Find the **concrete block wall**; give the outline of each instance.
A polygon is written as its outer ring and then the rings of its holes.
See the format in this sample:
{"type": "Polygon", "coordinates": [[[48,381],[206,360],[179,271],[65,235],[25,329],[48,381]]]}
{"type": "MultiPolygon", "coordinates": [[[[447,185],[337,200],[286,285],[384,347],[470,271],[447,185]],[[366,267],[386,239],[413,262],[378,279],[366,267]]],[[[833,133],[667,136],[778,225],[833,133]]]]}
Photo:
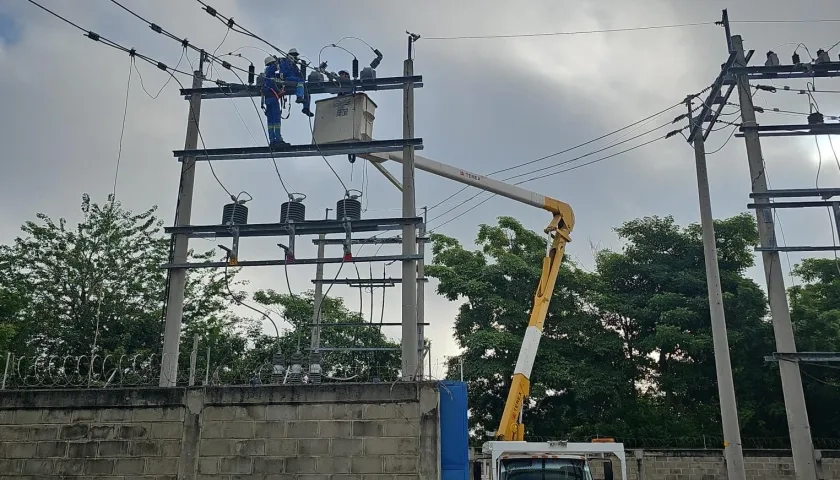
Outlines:
{"type": "Polygon", "coordinates": [[[318,479],[357,480],[437,479],[440,475],[439,391],[436,383],[408,384],[323,385],[113,390],[17,391],[0,393],[0,480],[38,478],[155,479],[247,480],[318,479]]]}

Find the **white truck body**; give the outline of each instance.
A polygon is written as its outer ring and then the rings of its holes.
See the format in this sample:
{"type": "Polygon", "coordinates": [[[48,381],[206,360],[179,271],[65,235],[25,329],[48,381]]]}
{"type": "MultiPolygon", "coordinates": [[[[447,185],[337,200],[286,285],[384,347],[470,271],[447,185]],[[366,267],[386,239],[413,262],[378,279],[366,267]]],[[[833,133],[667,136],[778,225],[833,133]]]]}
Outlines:
{"type": "Polygon", "coordinates": [[[482,453],[488,457],[485,464],[485,472],[489,473],[489,480],[506,480],[510,477],[517,478],[513,465],[523,465],[523,460],[545,460],[553,463],[554,467],[565,465],[571,467],[577,465],[583,468],[574,467],[578,473],[564,472],[558,471],[558,476],[542,476],[538,478],[559,478],[571,480],[592,480],[589,464],[595,459],[609,461],[613,455],[619,460],[622,480],[627,480],[626,460],[623,444],[618,443],[527,442],[523,441],[489,441],[482,446],[482,453]]]}

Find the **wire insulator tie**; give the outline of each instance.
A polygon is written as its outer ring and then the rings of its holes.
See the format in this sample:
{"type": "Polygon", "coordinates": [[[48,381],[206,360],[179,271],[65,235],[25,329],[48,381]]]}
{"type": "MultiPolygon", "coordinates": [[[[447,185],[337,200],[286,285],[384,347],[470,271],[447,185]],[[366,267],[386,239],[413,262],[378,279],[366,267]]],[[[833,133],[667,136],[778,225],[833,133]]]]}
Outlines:
{"type": "Polygon", "coordinates": [[[101,40],[100,39],[100,35],[92,31],[88,31],[86,35],[84,36],[86,36],[92,40],[97,41],[101,40]]]}
{"type": "Polygon", "coordinates": [[[181,43],[182,47],[187,48],[189,47],[189,40],[188,42],[187,38],[184,38],[181,43]]]}
{"type": "Polygon", "coordinates": [[[217,11],[212,7],[210,6],[206,6],[204,9],[208,14],[215,17],[217,15],[217,11]]]}
{"type": "Polygon", "coordinates": [[[235,24],[233,17],[229,18],[227,24],[228,28],[233,28],[233,27],[235,24]]]}
{"type": "Polygon", "coordinates": [[[156,66],[160,69],[164,71],[166,71],[168,70],[168,66],[165,64],[161,62],[158,62],[156,66]]]}
{"type": "Polygon", "coordinates": [[[222,64],[223,68],[230,70],[231,69],[231,65],[230,63],[226,61],[222,61],[222,64]]]}
{"type": "Polygon", "coordinates": [[[162,28],[156,24],[152,23],[150,26],[151,30],[155,31],[157,33],[162,34],[162,28]]]}

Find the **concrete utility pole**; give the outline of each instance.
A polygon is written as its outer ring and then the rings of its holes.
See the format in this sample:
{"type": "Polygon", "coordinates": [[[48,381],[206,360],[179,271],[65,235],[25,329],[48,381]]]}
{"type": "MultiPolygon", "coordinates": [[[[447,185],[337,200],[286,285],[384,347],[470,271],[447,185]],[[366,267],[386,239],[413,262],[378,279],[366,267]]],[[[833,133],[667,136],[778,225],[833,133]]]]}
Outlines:
{"type": "MultiPolygon", "coordinates": [[[[794,463],[795,473],[797,480],[817,480],[813,446],[798,362],[779,360],[779,366],[794,463]]],[[[779,251],[763,251],[762,256],[767,285],[769,304],[773,323],[777,352],[795,353],[796,349],[792,325],[781,266],[779,251]]],[[[767,186],[759,134],[756,130],[748,128],[757,125],[748,76],[742,73],[736,76],[748,160],[753,193],[767,192],[767,186]]],[[[777,247],[773,215],[770,208],[757,208],[756,211],[760,243],[763,248],[777,247]]],[[[733,48],[737,53],[735,65],[739,67],[746,66],[742,39],[739,35],[731,36],[733,48]]],[[[769,199],[765,197],[755,198],[755,203],[769,203],[769,199]]]]}
{"type": "MultiPolygon", "coordinates": [[[[179,348],[187,270],[183,268],[169,270],[168,298],[166,306],[164,340],[159,383],[161,387],[174,387],[177,381],[179,348]]],[[[175,226],[190,225],[195,177],[195,157],[184,157],[182,165],[176,213],[175,226]]],[[[191,96],[185,144],[185,150],[197,149],[198,141],[201,95],[197,93],[191,96]]],[[[189,236],[177,233],[174,237],[174,245],[172,263],[187,263],[189,236]]],[[[204,55],[202,50],[199,61],[199,69],[194,71],[192,89],[202,88],[204,55]]]]}
{"type": "MultiPolygon", "coordinates": [[[[315,287],[314,291],[312,324],[311,337],[311,352],[313,355],[320,345],[320,327],[322,315],[320,311],[323,297],[323,289],[324,267],[324,263],[318,263],[316,266],[315,287]]],[[[317,259],[322,260],[325,256],[325,234],[320,234],[318,238],[319,240],[317,248],[317,259]]],[[[329,207],[326,211],[325,219],[329,218],[329,207]]]]}
{"type": "MultiPolygon", "coordinates": [[[[695,155],[705,263],[711,322],[724,440],[723,444],[728,480],[746,480],[746,476],[733,379],[732,374],[726,325],[711,204],[702,122],[693,138],[695,155]]],[[[690,124],[694,130],[695,121],[692,117],[692,108],[690,98],[686,100],[690,124]]]]}
{"type": "MultiPolygon", "coordinates": [[[[402,372],[403,380],[412,381],[418,370],[418,352],[417,281],[416,260],[402,260],[402,372]]],[[[403,173],[402,178],[403,190],[402,215],[407,218],[416,216],[415,201],[414,174],[414,146],[405,146],[403,150],[403,173]]],[[[403,138],[414,138],[414,84],[406,84],[404,88],[404,103],[403,138]]],[[[405,224],[403,228],[403,238],[402,255],[415,255],[417,251],[416,230],[414,225],[405,224]]],[[[413,41],[410,36],[409,41],[409,55],[404,64],[404,77],[413,76],[413,61],[411,57],[411,45],[413,41]]]]}

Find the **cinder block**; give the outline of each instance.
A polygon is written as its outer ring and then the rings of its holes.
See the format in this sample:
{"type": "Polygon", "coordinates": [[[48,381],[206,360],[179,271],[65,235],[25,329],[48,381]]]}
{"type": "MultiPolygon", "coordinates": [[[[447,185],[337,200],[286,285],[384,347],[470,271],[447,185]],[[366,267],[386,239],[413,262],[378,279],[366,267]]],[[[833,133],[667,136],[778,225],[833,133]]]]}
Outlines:
{"type": "Polygon", "coordinates": [[[332,438],[330,441],[330,453],[335,456],[352,456],[361,455],[364,450],[364,442],[362,439],[340,438],[332,438]]]}
{"type": "Polygon", "coordinates": [[[234,438],[241,439],[254,438],[255,429],[254,422],[214,422],[205,424],[201,435],[206,438],[234,438]]]}
{"type": "Polygon", "coordinates": [[[151,438],[172,439],[180,439],[183,435],[183,422],[160,422],[151,424],[151,438]]]}
{"type": "Polygon", "coordinates": [[[178,471],[178,457],[174,458],[163,458],[147,459],[144,471],[145,474],[164,474],[177,475],[178,471]]]}
{"type": "Polygon", "coordinates": [[[233,454],[233,441],[226,439],[201,439],[199,445],[200,456],[204,457],[211,456],[227,456],[233,454]]]}
{"type": "Polygon", "coordinates": [[[172,421],[183,422],[184,412],[183,407],[168,407],[164,408],[156,407],[154,408],[137,408],[133,410],[133,420],[139,422],[167,422],[172,421]]]}
{"type": "Polygon", "coordinates": [[[219,458],[200,458],[198,462],[199,474],[215,474],[219,473],[219,458]]]}
{"type": "Polygon", "coordinates": [[[404,474],[419,473],[419,460],[417,456],[385,456],[384,471],[387,473],[404,474]]]}
{"type": "Polygon", "coordinates": [[[219,473],[237,474],[247,474],[252,473],[252,461],[251,457],[245,457],[242,456],[238,457],[224,457],[220,458],[219,473]]]}
{"type": "Polygon", "coordinates": [[[331,418],[335,420],[351,420],[362,419],[363,415],[364,405],[360,404],[333,404],[331,407],[331,418]]]}
{"type": "Polygon", "coordinates": [[[415,455],[419,453],[419,442],[418,438],[396,438],[398,437],[388,438],[385,437],[381,438],[365,438],[365,455],[415,455]]]}
{"type": "Polygon", "coordinates": [[[292,421],[287,423],[286,428],[286,436],[289,438],[312,438],[318,436],[319,426],[320,422],[308,420],[310,421],[292,421]]]}
{"type": "Polygon", "coordinates": [[[135,441],[130,441],[129,452],[132,457],[137,457],[160,456],[160,444],[158,441],[146,440],[139,440],[135,441]]]}
{"type": "Polygon", "coordinates": [[[333,421],[324,421],[320,422],[319,431],[319,436],[323,438],[345,438],[351,436],[352,428],[351,430],[352,423],[349,421],[333,421]]]}
{"type": "Polygon", "coordinates": [[[361,420],[352,422],[352,436],[357,437],[380,437],[384,435],[384,421],[361,420]]]}
{"type": "Polygon", "coordinates": [[[27,442],[15,442],[6,444],[5,445],[5,454],[6,458],[31,458],[35,456],[37,443],[27,442]]]}
{"type": "Polygon", "coordinates": [[[114,470],[115,466],[115,460],[111,459],[95,459],[91,460],[84,460],[84,471],[88,474],[112,474],[114,470]]]}
{"type": "Polygon", "coordinates": [[[110,441],[103,441],[99,442],[99,446],[98,457],[121,457],[129,455],[129,441],[110,441]]]}
{"type": "Polygon", "coordinates": [[[293,456],[297,454],[297,439],[268,439],[265,441],[266,449],[266,455],[271,456],[293,456]]]}
{"type": "Polygon", "coordinates": [[[233,451],[234,455],[246,456],[257,455],[265,455],[265,439],[252,439],[250,440],[242,440],[234,442],[233,451]]]}
{"type": "Polygon", "coordinates": [[[115,438],[116,434],[116,428],[112,425],[90,425],[88,433],[89,438],[96,440],[109,440],[115,438]]]}
{"type": "Polygon", "coordinates": [[[351,473],[351,458],[349,457],[324,456],[316,459],[316,473],[333,474],[351,473]]]}
{"type": "Polygon", "coordinates": [[[0,472],[7,474],[19,473],[22,471],[24,460],[10,459],[0,459],[0,472]]]}
{"type": "Polygon", "coordinates": [[[262,405],[250,405],[248,406],[241,407],[236,407],[236,414],[238,419],[242,419],[258,421],[266,421],[266,406],[262,405]]]}
{"type": "Polygon", "coordinates": [[[298,405],[267,405],[265,408],[265,419],[268,421],[284,420],[285,421],[298,419],[298,405]]]}
{"type": "Polygon", "coordinates": [[[54,440],[58,438],[59,425],[33,425],[29,427],[29,440],[54,440]]]}
{"type": "Polygon", "coordinates": [[[0,410],[0,425],[6,425],[14,423],[14,418],[15,410],[0,410]]]}
{"type": "Polygon", "coordinates": [[[72,419],[72,410],[66,409],[46,409],[41,411],[41,422],[49,424],[50,423],[70,423],[72,419]]]}
{"type": "Polygon", "coordinates": [[[315,462],[315,458],[311,457],[298,456],[298,457],[286,458],[286,473],[315,473],[316,464],[315,462]]]}
{"type": "Polygon", "coordinates": [[[124,408],[106,408],[99,411],[99,420],[104,423],[111,422],[128,422],[132,420],[132,409],[124,408]]]}
{"type": "Polygon", "coordinates": [[[31,424],[40,423],[43,411],[38,409],[26,410],[20,409],[16,411],[14,419],[16,424],[21,425],[27,425],[31,424]]]}
{"type": "Polygon", "coordinates": [[[362,480],[362,477],[360,475],[352,474],[337,474],[332,476],[332,480],[362,480]]]}
{"type": "Polygon", "coordinates": [[[383,473],[383,457],[381,456],[366,455],[364,456],[353,457],[351,461],[351,473],[359,473],[363,474],[376,473],[383,473]]]}
{"type": "Polygon", "coordinates": [[[165,440],[159,440],[160,448],[160,454],[165,457],[180,456],[181,448],[181,439],[167,439],[165,440]]]}
{"type": "Polygon", "coordinates": [[[87,424],[72,424],[62,426],[59,434],[59,438],[65,440],[76,440],[85,438],[88,435],[89,427],[87,424]]]}
{"type": "Polygon", "coordinates": [[[329,453],[330,447],[328,439],[298,439],[298,453],[301,455],[325,455],[329,453]]]}
{"type": "Polygon", "coordinates": [[[67,456],[70,458],[82,458],[95,457],[97,453],[98,442],[92,441],[87,442],[70,442],[68,446],[68,452],[67,456]]]}
{"type": "Polygon", "coordinates": [[[115,459],[114,474],[142,474],[144,469],[145,459],[125,458],[115,459]]]}
{"type": "Polygon", "coordinates": [[[271,422],[257,422],[255,425],[255,438],[286,438],[286,427],[288,422],[273,421],[271,422]]]}
{"type": "Polygon", "coordinates": [[[55,460],[55,466],[54,473],[57,475],[77,476],[83,474],[83,468],[84,464],[82,461],[71,459],[65,460],[55,460]]]}
{"type": "Polygon", "coordinates": [[[24,440],[28,439],[29,427],[23,426],[0,426],[0,440],[5,441],[11,441],[24,440]]]}
{"type": "Polygon", "coordinates": [[[279,474],[285,472],[285,458],[279,457],[258,457],[254,458],[253,467],[253,474],[279,474]]]}
{"type": "Polygon", "coordinates": [[[65,457],[68,449],[68,443],[60,441],[48,441],[44,442],[40,442],[37,444],[35,456],[39,458],[60,457],[65,457]]]}
{"type": "Polygon", "coordinates": [[[214,421],[212,422],[231,421],[236,419],[234,407],[222,406],[206,406],[201,413],[202,417],[205,422],[214,421]]]}
{"type": "Polygon", "coordinates": [[[47,475],[52,474],[54,465],[54,460],[48,459],[28,459],[24,461],[22,473],[26,474],[47,475]]]}
{"type": "Polygon", "coordinates": [[[398,418],[399,415],[396,410],[396,404],[392,403],[388,403],[384,404],[369,404],[364,406],[363,419],[391,419],[398,418]]]}
{"type": "Polygon", "coordinates": [[[303,405],[299,405],[298,410],[298,418],[301,420],[329,420],[331,417],[330,405],[326,404],[305,404],[303,405]]]}
{"type": "Polygon", "coordinates": [[[404,419],[395,419],[386,422],[385,427],[384,436],[389,437],[404,437],[419,436],[420,434],[418,423],[411,423],[404,419]]]}
{"type": "Polygon", "coordinates": [[[304,474],[306,475],[301,475],[295,476],[296,480],[330,480],[332,477],[329,475],[315,474],[304,474]]]}
{"type": "Polygon", "coordinates": [[[118,431],[117,436],[121,439],[130,439],[147,438],[149,433],[150,425],[145,425],[133,424],[131,425],[122,425],[118,427],[118,431]]]}

